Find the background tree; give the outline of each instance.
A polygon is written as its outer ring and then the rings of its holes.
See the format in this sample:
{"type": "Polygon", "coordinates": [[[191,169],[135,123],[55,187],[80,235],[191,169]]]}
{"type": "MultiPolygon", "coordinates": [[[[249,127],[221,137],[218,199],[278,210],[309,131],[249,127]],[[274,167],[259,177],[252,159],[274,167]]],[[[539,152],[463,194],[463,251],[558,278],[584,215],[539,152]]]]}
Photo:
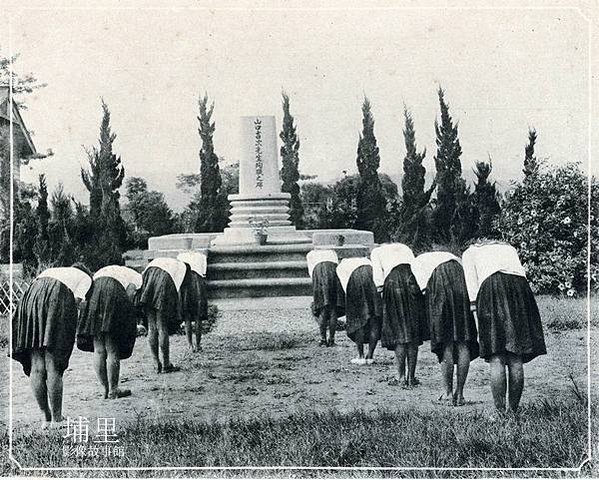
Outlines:
{"type": "MultiPolygon", "coordinates": [[[[560,294],[572,296],[586,291],[586,275],[588,212],[588,179],[578,163],[572,163],[559,166],[540,164],[537,173],[514,185],[514,189],[508,193],[502,207],[499,223],[499,230],[504,238],[518,249],[522,261],[534,291],[538,293],[560,294]]],[[[596,252],[599,247],[599,184],[592,178],[591,219],[591,237],[592,249],[596,252]]],[[[591,275],[592,284],[596,285],[599,272],[597,256],[592,254],[591,275]]]]}
{"type": "Polygon", "coordinates": [[[41,268],[49,262],[51,253],[50,246],[50,241],[48,228],[50,217],[50,213],[48,207],[48,194],[46,178],[44,174],[39,175],[38,202],[36,210],[37,228],[37,233],[34,246],[34,253],[37,259],[38,264],[38,268],[41,268]]]}
{"type": "Polygon", "coordinates": [[[417,149],[414,124],[411,114],[408,109],[404,106],[404,116],[405,124],[403,132],[406,152],[403,162],[402,195],[402,207],[400,211],[399,226],[396,233],[398,240],[409,245],[416,250],[422,250],[430,246],[431,240],[430,209],[429,201],[436,186],[434,181],[430,188],[425,191],[425,178],[426,170],[422,163],[426,155],[426,149],[419,153],[417,149]]]}
{"type": "Polygon", "coordinates": [[[365,96],[362,107],[362,131],[359,138],[357,153],[357,163],[359,175],[359,181],[356,199],[356,218],[354,224],[354,228],[373,232],[377,242],[387,241],[389,237],[389,227],[386,223],[387,206],[378,174],[380,163],[379,151],[374,131],[374,118],[372,114],[370,101],[365,96]]]}
{"type": "Polygon", "coordinates": [[[283,142],[280,151],[282,162],[281,179],[282,177],[282,192],[291,194],[290,203],[290,221],[299,229],[304,228],[304,222],[303,217],[304,211],[301,200],[298,182],[300,178],[299,167],[299,154],[300,142],[296,132],[296,128],[294,124],[294,119],[290,112],[290,102],[287,94],[283,91],[282,95],[283,119],[282,129],[279,136],[283,142]]]}
{"type": "Polygon", "coordinates": [[[12,85],[13,93],[15,96],[14,100],[21,109],[26,108],[25,99],[27,94],[31,93],[35,90],[46,86],[46,84],[38,81],[36,77],[32,73],[24,74],[20,74],[15,71],[14,65],[18,60],[20,54],[16,54],[11,57],[8,57],[0,55],[0,86],[6,86],[10,85],[10,77],[12,77],[12,85]]]}
{"type": "MultiPolygon", "coordinates": [[[[186,193],[191,195],[191,201],[185,210],[180,214],[176,215],[176,223],[175,230],[182,232],[193,232],[196,225],[201,201],[201,189],[200,191],[201,180],[199,174],[182,174],[177,176],[177,188],[186,193]]],[[[219,170],[221,179],[221,187],[216,202],[220,217],[214,220],[219,224],[223,225],[223,229],[228,225],[229,221],[230,204],[228,198],[229,195],[239,193],[239,161],[231,164],[226,164],[225,159],[220,158],[219,163],[223,165],[219,170]]]]}
{"type": "Polygon", "coordinates": [[[523,172],[526,179],[538,173],[539,167],[539,163],[535,155],[535,146],[537,138],[537,131],[533,128],[529,128],[528,137],[529,142],[525,147],[525,152],[524,165],[523,172]]]}
{"type": "Polygon", "coordinates": [[[78,260],[80,253],[71,236],[74,215],[72,203],[72,197],[65,192],[62,183],[59,183],[51,196],[51,222],[49,228],[50,243],[52,247],[52,258],[58,266],[67,266],[78,260]]]}
{"type": "Polygon", "coordinates": [[[202,145],[200,152],[200,201],[193,205],[196,212],[195,232],[220,232],[225,228],[226,224],[225,206],[220,197],[222,182],[219,166],[219,160],[214,150],[213,138],[215,127],[212,117],[215,102],[209,103],[207,93],[198,100],[200,113],[198,117],[199,125],[198,131],[201,139],[202,145]]]}
{"type": "Polygon", "coordinates": [[[316,182],[306,182],[301,187],[301,197],[304,208],[304,214],[305,228],[310,229],[322,229],[329,228],[330,210],[332,204],[333,190],[331,186],[316,182]]]}
{"type": "Polygon", "coordinates": [[[493,236],[497,234],[496,222],[500,213],[501,209],[499,201],[499,195],[497,191],[495,182],[490,182],[489,178],[492,171],[492,164],[491,160],[487,163],[482,161],[476,162],[474,171],[476,178],[474,191],[472,195],[472,199],[474,211],[476,231],[473,237],[486,237],[493,236]]]}
{"type": "MultiPolygon", "coordinates": [[[[355,224],[357,216],[357,196],[360,185],[360,177],[356,175],[350,175],[343,178],[331,186],[313,182],[305,183],[302,187],[303,202],[306,208],[307,227],[323,229],[340,228],[347,228],[351,225],[355,224]]],[[[388,175],[382,173],[379,177],[384,200],[386,205],[392,205],[398,202],[399,198],[397,186],[388,175]]],[[[386,210],[386,215],[393,221],[392,212],[386,210]]]]}
{"type": "Polygon", "coordinates": [[[120,213],[119,199],[120,195],[118,190],[122,184],[125,173],[120,157],[113,153],[113,143],[117,135],[111,132],[110,123],[110,112],[106,103],[102,99],[103,116],[100,129],[99,148],[93,147],[87,150],[89,165],[89,170],[81,169],[81,176],[84,184],[90,194],[90,220],[93,227],[95,247],[86,261],[93,270],[109,264],[122,264],[122,255],[126,240],[126,229],[120,213]]]}
{"type": "Polygon", "coordinates": [[[436,200],[432,214],[434,240],[441,242],[451,242],[458,243],[464,240],[464,228],[468,227],[462,223],[468,221],[470,208],[467,202],[469,197],[465,181],[461,176],[462,172],[460,156],[462,152],[458,136],[458,126],[453,124],[453,120],[449,112],[449,107],[445,100],[443,88],[439,87],[438,94],[440,109],[440,123],[435,119],[435,125],[437,152],[435,157],[437,192],[436,200]],[[458,211],[459,202],[461,204],[458,211]]]}
{"type": "Polygon", "coordinates": [[[147,248],[147,241],[149,237],[162,235],[172,233],[174,229],[174,218],[173,213],[166,202],[163,194],[157,191],[149,191],[145,180],[140,177],[129,177],[126,182],[126,194],[128,201],[127,210],[130,215],[130,221],[134,233],[133,238],[133,245],[137,248],[147,248]]]}

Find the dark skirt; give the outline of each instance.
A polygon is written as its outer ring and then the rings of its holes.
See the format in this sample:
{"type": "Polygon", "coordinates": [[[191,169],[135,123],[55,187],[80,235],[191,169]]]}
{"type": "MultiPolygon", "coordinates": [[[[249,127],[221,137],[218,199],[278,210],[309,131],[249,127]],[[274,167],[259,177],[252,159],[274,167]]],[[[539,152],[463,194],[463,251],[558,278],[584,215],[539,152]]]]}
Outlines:
{"type": "Polygon", "coordinates": [[[402,264],[394,267],[385,280],[383,290],[383,321],[381,341],[383,347],[393,351],[398,344],[414,343],[420,345],[430,337],[425,312],[424,297],[408,264],[402,264]]]}
{"type": "Polygon", "coordinates": [[[181,307],[181,312],[184,319],[188,319],[192,321],[206,319],[208,306],[207,299],[207,284],[206,279],[190,269],[189,268],[182,283],[180,295],[181,307]]]}
{"type": "Polygon", "coordinates": [[[329,261],[325,261],[317,264],[314,268],[312,275],[313,298],[312,307],[312,312],[314,316],[318,318],[325,307],[336,307],[337,317],[341,317],[345,315],[345,296],[343,290],[336,272],[337,264],[329,261]]]}
{"type": "Polygon", "coordinates": [[[526,278],[520,276],[497,272],[484,280],[479,291],[477,299],[477,312],[479,323],[480,356],[488,361],[492,355],[503,354],[508,352],[522,357],[523,362],[528,362],[540,355],[546,354],[546,348],[540,315],[536,301],[526,278]]]}
{"type": "Polygon", "coordinates": [[[31,354],[33,350],[44,350],[51,351],[57,362],[56,366],[61,374],[67,369],[74,344],[77,325],[77,306],[73,293],[62,283],[54,278],[44,277],[37,279],[32,283],[18,303],[12,322],[13,349],[9,356],[21,363],[25,374],[29,376],[31,372],[31,354]]]}
{"type": "Polygon", "coordinates": [[[166,320],[169,334],[173,334],[177,332],[181,321],[181,317],[179,301],[179,296],[174,283],[170,275],[165,271],[157,267],[150,267],[143,272],[143,283],[138,295],[137,300],[138,305],[142,306],[146,313],[152,310],[160,312],[160,317],[166,320]]]}
{"type": "Polygon", "coordinates": [[[354,270],[351,275],[347,286],[345,311],[346,315],[346,332],[349,338],[356,343],[369,343],[372,331],[377,339],[380,338],[380,334],[382,318],[382,304],[380,298],[373,280],[373,273],[371,265],[362,265],[354,270]]]}
{"type": "MultiPolygon", "coordinates": [[[[442,361],[444,348],[448,345],[455,343],[466,343],[469,349],[471,361],[479,356],[479,347],[477,339],[477,331],[475,319],[471,311],[463,269],[459,261],[451,260],[440,264],[433,272],[427,283],[425,296],[426,311],[430,330],[431,351],[436,354],[440,362],[442,361]]],[[[454,357],[454,363],[458,360],[454,357]]]]}
{"type": "Polygon", "coordinates": [[[136,338],[137,326],[137,317],[134,307],[121,283],[111,277],[101,277],[94,281],[90,297],[84,312],[81,317],[77,332],[77,345],[80,350],[94,352],[93,338],[102,335],[108,335],[116,340],[120,359],[126,359],[131,356],[136,338]]]}

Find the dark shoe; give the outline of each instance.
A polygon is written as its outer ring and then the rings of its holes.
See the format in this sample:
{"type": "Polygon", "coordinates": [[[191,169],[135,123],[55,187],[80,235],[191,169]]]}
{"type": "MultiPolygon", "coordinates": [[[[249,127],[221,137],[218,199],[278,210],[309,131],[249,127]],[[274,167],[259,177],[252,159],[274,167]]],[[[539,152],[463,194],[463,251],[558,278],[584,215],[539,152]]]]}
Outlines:
{"type": "Polygon", "coordinates": [[[114,391],[109,393],[108,398],[110,399],[114,399],[126,397],[131,396],[131,390],[127,389],[118,389],[114,391]]]}
{"type": "Polygon", "coordinates": [[[415,387],[420,385],[420,383],[419,379],[415,377],[415,378],[412,379],[409,384],[410,387],[415,387]]]}
{"type": "Polygon", "coordinates": [[[170,364],[165,368],[163,369],[163,373],[171,373],[180,371],[182,369],[178,366],[176,366],[172,364],[170,364]]]}

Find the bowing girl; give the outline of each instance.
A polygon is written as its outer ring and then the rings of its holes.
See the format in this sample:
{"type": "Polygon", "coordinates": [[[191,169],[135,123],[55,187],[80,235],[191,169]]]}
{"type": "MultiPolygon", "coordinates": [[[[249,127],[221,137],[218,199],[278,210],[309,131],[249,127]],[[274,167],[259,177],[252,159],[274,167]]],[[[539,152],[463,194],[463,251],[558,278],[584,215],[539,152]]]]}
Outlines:
{"type": "Polygon", "coordinates": [[[180,367],[174,365],[170,362],[169,349],[169,335],[174,334],[179,327],[181,315],[180,311],[179,292],[186,273],[186,267],[184,263],[174,258],[157,258],[148,265],[142,274],[143,280],[138,302],[144,309],[148,323],[148,343],[151,351],[156,373],[167,373],[179,371],[180,367]],[[161,354],[162,363],[159,358],[159,350],[161,354]]]}
{"type": "Polygon", "coordinates": [[[43,417],[42,428],[58,427],[62,421],[63,375],[68,366],[75,340],[78,314],[78,305],[86,296],[92,284],[91,274],[81,265],[71,267],[51,268],[44,271],[34,280],[18,303],[12,322],[12,334],[13,342],[10,356],[22,364],[24,373],[29,376],[33,393],[43,417]]]}
{"type": "Polygon", "coordinates": [[[336,271],[338,263],[338,258],[336,252],[332,250],[312,250],[307,255],[308,272],[312,280],[313,300],[311,307],[313,314],[318,320],[321,338],[319,345],[330,347],[335,345],[335,336],[338,316],[344,316],[344,307],[345,301],[343,291],[336,271]]]}
{"type": "Polygon", "coordinates": [[[342,287],[345,293],[346,334],[357,345],[358,357],[352,359],[351,363],[362,365],[372,364],[374,352],[381,333],[382,309],[380,298],[373,280],[372,262],[367,258],[358,257],[342,259],[336,270],[342,287]],[[364,344],[368,344],[368,353],[364,357],[364,344]]]}
{"type": "Polygon", "coordinates": [[[94,368],[98,379],[104,390],[104,398],[115,399],[131,395],[130,389],[119,389],[120,362],[130,357],[133,351],[136,338],[137,326],[137,313],[134,304],[134,297],[142,285],[142,276],[137,272],[124,266],[113,265],[102,268],[93,275],[94,281],[89,300],[80,320],[77,333],[77,345],[80,350],[94,352],[94,368]]]}
{"type": "Polygon", "coordinates": [[[429,338],[424,308],[424,298],[411,269],[411,263],[414,258],[412,251],[407,245],[397,243],[383,245],[374,249],[371,253],[373,268],[374,281],[378,290],[382,291],[383,305],[383,320],[381,342],[383,347],[395,351],[398,371],[398,385],[412,387],[420,384],[415,375],[419,345],[429,338]]]}
{"type": "Polygon", "coordinates": [[[463,253],[462,258],[466,282],[472,308],[478,320],[480,356],[491,364],[491,388],[495,406],[500,415],[506,410],[506,392],[509,392],[508,411],[517,412],[524,385],[524,376],[523,365],[537,357],[546,353],[546,348],[539,310],[533,293],[527,281],[525,271],[514,248],[506,243],[492,240],[483,240],[475,243],[463,253]]]}
{"type": "Polygon", "coordinates": [[[478,357],[479,351],[476,324],[470,307],[464,274],[460,259],[447,251],[435,251],[418,255],[412,263],[412,270],[420,288],[424,293],[426,311],[430,330],[431,350],[437,356],[440,366],[444,392],[437,398],[441,402],[460,406],[465,404],[463,392],[469,369],[470,361],[478,357]],[[453,388],[454,363],[456,365],[457,384],[454,392],[453,388]]]}
{"type": "Polygon", "coordinates": [[[207,285],[206,281],[207,261],[206,255],[202,253],[189,251],[178,254],[177,259],[185,263],[186,267],[186,273],[180,289],[181,313],[185,324],[185,328],[188,345],[191,350],[195,352],[201,351],[202,322],[207,319],[207,312],[208,308],[207,299],[207,285]],[[193,341],[192,322],[195,322],[195,329],[196,343],[194,347],[193,341]]]}

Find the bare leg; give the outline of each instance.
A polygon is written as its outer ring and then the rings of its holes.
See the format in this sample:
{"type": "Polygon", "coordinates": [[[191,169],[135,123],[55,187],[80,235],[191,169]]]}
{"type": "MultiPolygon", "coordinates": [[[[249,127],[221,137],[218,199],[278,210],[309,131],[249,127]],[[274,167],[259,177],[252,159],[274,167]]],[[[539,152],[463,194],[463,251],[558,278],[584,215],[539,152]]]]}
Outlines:
{"type": "Polygon", "coordinates": [[[403,385],[405,382],[405,375],[406,353],[406,349],[404,344],[397,344],[395,348],[395,352],[398,371],[398,380],[400,385],[403,385]]]}
{"type": "Polygon", "coordinates": [[[104,399],[108,398],[109,388],[109,384],[107,374],[106,362],[107,356],[104,335],[102,334],[94,337],[93,341],[94,345],[94,368],[97,377],[104,390],[104,399]]]}
{"type": "Polygon", "coordinates": [[[463,393],[464,385],[465,385],[469,369],[470,361],[470,352],[467,344],[462,342],[456,344],[458,352],[457,379],[457,388],[454,397],[454,404],[459,406],[465,404],[463,393]]]}
{"type": "Polygon", "coordinates": [[[63,421],[62,412],[63,386],[63,374],[58,365],[58,361],[50,351],[45,351],[45,360],[47,376],[47,383],[49,402],[51,411],[52,421],[54,425],[63,421]]]}
{"type": "Polygon", "coordinates": [[[46,383],[47,377],[45,362],[44,357],[44,352],[40,350],[32,350],[31,355],[31,369],[30,378],[31,386],[35,399],[44,418],[42,425],[42,429],[48,428],[47,427],[52,418],[48,402],[48,396],[46,383]]]}
{"type": "Polygon", "coordinates": [[[504,355],[495,355],[490,358],[491,378],[491,388],[495,406],[500,412],[504,412],[506,404],[506,381],[505,362],[504,355]]]}
{"type": "Polygon", "coordinates": [[[199,316],[196,320],[195,326],[196,334],[196,351],[200,351],[201,349],[202,328],[203,319],[199,318],[199,316]]]}
{"type": "Polygon", "coordinates": [[[132,393],[129,389],[119,389],[120,363],[118,344],[117,340],[111,336],[107,336],[105,341],[107,354],[107,373],[110,390],[109,393],[109,398],[113,399],[128,396],[132,393]]]}
{"type": "Polygon", "coordinates": [[[366,357],[367,359],[372,360],[379,338],[378,337],[378,332],[373,328],[371,328],[370,331],[369,340],[369,344],[368,353],[366,357]]]}
{"type": "Polygon", "coordinates": [[[147,313],[148,327],[148,342],[150,349],[152,357],[157,373],[161,373],[162,369],[162,365],[159,360],[158,351],[158,332],[156,312],[155,310],[151,310],[147,313]]]}
{"type": "Polygon", "coordinates": [[[507,356],[509,379],[509,408],[512,412],[517,413],[524,386],[524,375],[522,358],[519,356],[508,354],[507,356]]]}
{"type": "Polygon", "coordinates": [[[322,309],[319,316],[319,329],[321,338],[319,344],[321,346],[327,346],[327,340],[326,336],[328,323],[328,309],[325,305],[322,309]]]}
{"type": "Polygon", "coordinates": [[[442,380],[444,389],[444,393],[440,396],[439,400],[443,401],[452,400],[453,398],[453,373],[454,369],[453,356],[453,344],[449,343],[444,346],[443,355],[443,359],[440,364],[442,380]]]}
{"type": "Polygon", "coordinates": [[[167,323],[167,319],[163,317],[161,313],[158,313],[156,322],[158,331],[158,339],[163,361],[163,372],[167,373],[173,371],[178,370],[170,363],[170,350],[168,328],[167,323]]]}
{"type": "Polygon", "coordinates": [[[192,324],[190,316],[187,314],[185,314],[185,329],[188,346],[190,350],[194,350],[193,343],[193,339],[192,324]]]}
{"type": "Polygon", "coordinates": [[[337,322],[337,311],[334,306],[329,309],[328,321],[329,337],[328,342],[328,346],[335,346],[335,338],[337,322]]]}
{"type": "Polygon", "coordinates": [[[417,363],[418,351],[419,346],[414,343],[410,343],[407,347],[408,374],[408,382],[410,386],[415,386],[419,383],[415,376],[416,367],[417,363]]]}

